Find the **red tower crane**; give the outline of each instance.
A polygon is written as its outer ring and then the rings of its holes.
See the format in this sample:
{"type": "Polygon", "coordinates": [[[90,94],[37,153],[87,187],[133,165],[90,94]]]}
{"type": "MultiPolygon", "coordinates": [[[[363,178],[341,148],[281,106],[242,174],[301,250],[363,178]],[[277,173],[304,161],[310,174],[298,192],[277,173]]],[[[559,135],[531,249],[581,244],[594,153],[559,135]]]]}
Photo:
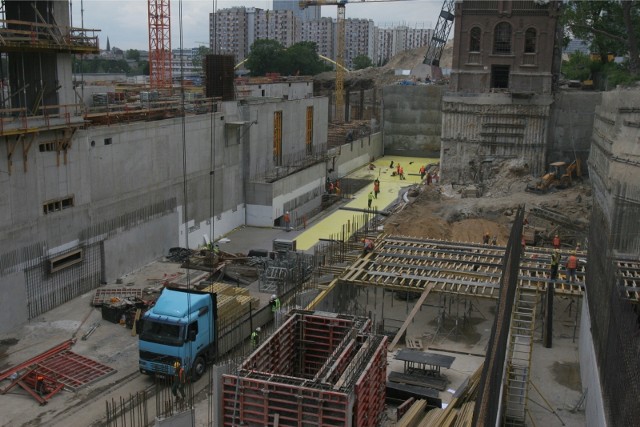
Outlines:
{"type": "Polygon", "coordinates": [[[172,63],[170,15],[170,0],[148,0],[148,17],[149,39],[149,61],[150,83],[152,89],[171,90],[172,82],[172,63]]]}

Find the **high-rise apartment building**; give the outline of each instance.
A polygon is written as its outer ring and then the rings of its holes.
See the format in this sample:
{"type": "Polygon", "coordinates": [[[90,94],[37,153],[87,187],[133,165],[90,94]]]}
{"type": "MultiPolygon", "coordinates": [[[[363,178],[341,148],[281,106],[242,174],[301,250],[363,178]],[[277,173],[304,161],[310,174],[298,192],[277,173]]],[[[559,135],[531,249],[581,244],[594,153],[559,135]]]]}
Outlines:
{"type": "Polygon", "coordinates": [[[274,11],[289,11],[293,12],[294,16],[301,21],[308,21],[317,20],[321,18],[320,6],[312,6],[305,8],[300,8],[298,0],[273,0],[273,7],[274,11]]]}
{"type": "MultiPolygon", "coordinates": [[[[274,1],[274,11],[257,8],[238,7],[220,10],[210,16],[210,35],[211,45],[216,53],[235,55],[236,62],[240,62],[248,56],[252,45],[256,40],[265,39],[276,40],[286,48],[302,40],[316,43],[318,54],[336,59],[337,26],[334,19],[319,17],[319,7],[302,10],[316,9],[317,13],[301,14],[296,1],[274,1]]],[[[433,33],[432,29],[403,27],[378,29],[372,20],[362,19],[346,19],[345,24],[345,66],[352,68],[354,59],[361,55],[367,56],[377,65],[383,64],[399,52],[427,45],[433,33]]]]}
{"type": "Polygon", "coordinates": [[[210,45],[214,53],[219,54],[230,54],[235,55],[236,62],[240,62],[245,59],[248,51],[247,28],[248,29],[246,8],[242,7],[236,7],[232,8],[224,9],[210,15],[210,45]]]}
{"type": "Polygon", "coordinates": [[[297,41],[307,41],[316,43],[318,54],[331,58],[335,57],[334,52],[335,36],[334,23],[332,19],[326,17],[315,20],[299,22],[297,37],[297,41]]]}
{"type": "Polygon", "coordinates": [[[353,64],[353,59],[360,55],[364,55],[370,58],[374,57],[375,35],[375,28],[373,20],[361,19],[347,19],[345,22],[345,46],[344,59],[346,68],[352,68],[353,64]]]}
{"type": "Polygon", "coordinates": [[[373,59],[374,64],[379,65],[386,63],[393,56],[403,51],[409,50],[428,45],[433,33],[433,29],[419,28],[411,28],[407,26],[401,26],[390,28],[376,28],[376,47],[373,59]]]}

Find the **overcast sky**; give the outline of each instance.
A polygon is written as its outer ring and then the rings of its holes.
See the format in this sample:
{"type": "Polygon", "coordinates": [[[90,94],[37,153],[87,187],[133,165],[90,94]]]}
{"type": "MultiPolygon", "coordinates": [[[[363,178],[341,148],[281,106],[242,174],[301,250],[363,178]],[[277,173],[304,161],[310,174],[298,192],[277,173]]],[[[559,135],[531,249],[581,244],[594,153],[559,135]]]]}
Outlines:
{"type": "MultiPolygon", "coordinates": [[[[148,50],[148,33],[147,0],[70,0],[72,14],[73,26],[95,29],[99,29],[100,48],[104,50],[108,36],[111,47],[117,47],[124,50],[131,49],[148,50]]],[[[208,45],[209,36],[208,29],[208,18],[216,4],[218,10],[236,6],[255,7],[265,9],[273,9],[271,0],[181,0],[171,0],[171,45],[173,49],[180,48],[180,5],[182,5],[182,44],[186,49],[203,44],[208,45]]],[[[378,2],[374,1],[359,3],[363,0],[351,0],[355,3],[346,5],[346,18],[372,19],[376,25],[404,24],[413,27],[433,28],[436,23],[443,1],[423,0],[402,0],[378,2]]],[[[321,15],[336,18],[338,8],[334,6],[323,6],[321,15]]]]}

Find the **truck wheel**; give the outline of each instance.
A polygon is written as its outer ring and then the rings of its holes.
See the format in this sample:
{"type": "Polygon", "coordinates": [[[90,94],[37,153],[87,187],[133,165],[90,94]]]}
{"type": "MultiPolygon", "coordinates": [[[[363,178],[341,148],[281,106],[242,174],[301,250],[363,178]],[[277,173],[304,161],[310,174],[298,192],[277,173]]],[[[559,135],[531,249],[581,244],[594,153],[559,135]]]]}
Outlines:
{"type": "Polygon", "coordinates": [[[192,368],[192,381],[196,381],[201,378],[201,377],[204,373],[206,370],[206,364],[205,360],[202,356],[198,356],[195,360],[193,365],[192,368]]]}

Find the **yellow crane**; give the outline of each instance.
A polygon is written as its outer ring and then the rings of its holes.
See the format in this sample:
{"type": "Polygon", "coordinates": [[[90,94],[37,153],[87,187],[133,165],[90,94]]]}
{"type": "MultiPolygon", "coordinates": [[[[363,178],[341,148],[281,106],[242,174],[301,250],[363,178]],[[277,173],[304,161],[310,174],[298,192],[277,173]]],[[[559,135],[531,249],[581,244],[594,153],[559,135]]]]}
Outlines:
{"type": "Polygon", "coordinates": [[[360,3],[398,1],[404,0],[299,0],[299,8],[306,8],[312,6],[337,6],[337,33],[336,56],[335,102],[335,120],[340,123],[344,122],[345,117],[344,94],[344,78],[346,69],[344,65],[345,39],[345,8],[347,3],[360,3]]]}

